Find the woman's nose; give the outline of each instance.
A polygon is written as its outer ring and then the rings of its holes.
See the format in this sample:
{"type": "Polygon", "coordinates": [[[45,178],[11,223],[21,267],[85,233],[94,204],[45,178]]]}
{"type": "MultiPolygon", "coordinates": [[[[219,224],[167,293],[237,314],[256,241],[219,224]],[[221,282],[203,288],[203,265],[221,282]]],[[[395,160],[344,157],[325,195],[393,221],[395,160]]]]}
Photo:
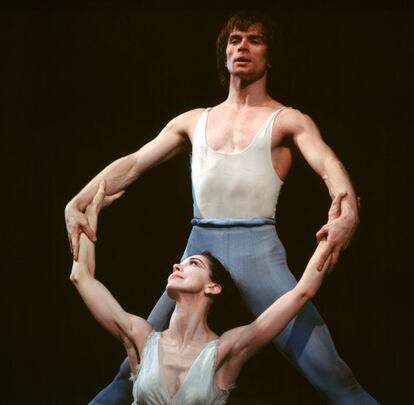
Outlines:
{"type": "Polygon", "coordinates": [[[173,265],[173,272],[176,271],[181,271],[181,267],[180,265],[176,263],[176,264],[173,265]]]}

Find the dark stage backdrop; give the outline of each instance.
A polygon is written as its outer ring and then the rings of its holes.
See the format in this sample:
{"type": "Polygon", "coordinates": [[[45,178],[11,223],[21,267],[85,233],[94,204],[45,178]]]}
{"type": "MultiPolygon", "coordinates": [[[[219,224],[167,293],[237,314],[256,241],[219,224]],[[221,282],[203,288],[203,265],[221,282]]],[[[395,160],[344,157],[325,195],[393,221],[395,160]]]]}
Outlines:
{"type": "MultiPolygon", "coordinates": [[[[215,69],[215,38],[226,17],[247,3],[231,2],[219,7],[207,4],[167,7],[160,1],[83,2],[79,5],[69,2],[46,6],[4,7],[1,13],[2,29],[6,33],[2,55],[2,77],[7,97],[2,105],[3,160],[7,167],[6,176],[11,181],[5,192],[4,244],[3,297],[6,320],[3,384],[0,403],[83,404],[113,378],[124,355],[122,346],[97,325],[87,311],[68,279],[72,263],[63,220],[64,205],[99,171],[114,159],[133,151],[152,139],[171,118],[191,108],[211,106],[223,100],[227,92],[219,86],[215,69]]],[[[316,121],[326,139],[344,163],[362,200],[361,223],[353,242],[315,300],[333,335],[339,352],[368,391],[384,403],[399,403],[388,379],[388,360],[398,361],[388,353],[385,319],[385,275],[388,270],[386,229],[389,223],[389,163],[391,156],[385,119],[389,112],[390,79],[395,75],[395,39],[408,28],[408,15],[379,3],[374,7],[352,6],[334,7],[327,1],[316,6],[296,1],[257,2],[256,7],[267,12],[280,23],[280,42],[276,50],[269,91],[277,100],[308,113],[316,121]]],[[[163,290],[171,265],[180,258],[189,231],[192,208],[188,156],[183,156],[150,171],[128,190],[125,196],[102,214],[97,245],[97,275],[129,312],[146,316],[163,290]]],[[[294,167],[279,199],[276,227],[286,247],[291,269],[298,278],[315,246],[315,233],[325,220],[330,201],[324,185],[298,154],[294,167]]],[[[246,365],[231,404],[318,404],[322,402],[312,387],[270,346],[246,365]]]]}

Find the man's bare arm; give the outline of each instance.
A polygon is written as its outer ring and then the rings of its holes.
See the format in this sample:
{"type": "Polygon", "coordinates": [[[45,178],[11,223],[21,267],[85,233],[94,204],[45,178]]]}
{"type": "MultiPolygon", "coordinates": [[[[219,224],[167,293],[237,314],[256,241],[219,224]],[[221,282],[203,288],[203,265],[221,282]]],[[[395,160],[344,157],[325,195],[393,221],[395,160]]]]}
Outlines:
{"type": "Polygon", "coordinates": [[[86,234],[90,240],[95,241],[97,236],[90,226],[84,212],[87,206],[92,200],[97,191],[100,182],[105,180],[106,188],[106,194],[111,195],[127,188],[146,171],[161,163],[162,163],[186,150],[189,143],[189,134],[193,127],[200,110],[192,110],[181,115],[175,118],[168,123],[158,136],[135,152],[131,154],[118,159],[109,165],[88,183],[67,205],[65,209],[65,217],[68,235],[71,246],[74,259],[77,260],[79,249],[79,236],[82,232],[86,234]]]}
{"type": "Polygon", "coordinates": [[[319,263],[318,268],[321,269],[330,255],[330,271],[335,266],[338,260],[340,252],[349,244],[352,237],[359,222],[358,207],[356,195],[350,179],[343,165],[333,151],[323,140],[317,127],[311,118],[297,110],[289,109],[281,117],[281,123],[283,130],[290,134],[295,144],[313,169],[321,176],[325,183],[333,200],[339,193],[346,193],[346,197],[342,199],[341,206],[341,213],[340,217],[333,221],[324,225],[317,233],[317,238],[318,242],[324,239],[327,241],[319,263]]]}

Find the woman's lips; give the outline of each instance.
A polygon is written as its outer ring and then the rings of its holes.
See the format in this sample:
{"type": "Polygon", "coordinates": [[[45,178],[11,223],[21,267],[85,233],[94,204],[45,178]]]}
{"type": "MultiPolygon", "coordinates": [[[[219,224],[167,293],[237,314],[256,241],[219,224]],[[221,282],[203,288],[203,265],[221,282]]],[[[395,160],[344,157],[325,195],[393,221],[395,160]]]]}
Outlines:
{"type": "Polygon", "coordinates": [[[168,278],[171,280],[175,279],[179,278],[177,279],[182,279],[182,277],[177,274],[173,274],[168,278]]]}

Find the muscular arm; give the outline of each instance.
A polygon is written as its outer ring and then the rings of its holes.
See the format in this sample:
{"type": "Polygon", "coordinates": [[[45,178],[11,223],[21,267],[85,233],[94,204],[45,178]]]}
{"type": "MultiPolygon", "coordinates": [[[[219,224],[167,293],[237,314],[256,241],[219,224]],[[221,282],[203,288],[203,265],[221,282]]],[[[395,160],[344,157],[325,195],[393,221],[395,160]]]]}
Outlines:
{"type": "Polygon", "coordinates": [[[317,240],[320,241],[326,239],[325,249],[322,251],[318,268],[322,268],[326,260],[330,257],[330,270],[336,265],[341,250],[349,244],[359,220],[357,199],[350,179],[343,165],[329,146],[323,140],[317,127],[310,117],[296,110],[287,110],[282,120],[283,130],[291,136],[294,142],[309,164],[321,177],[324,181],[333,200],[340,193],[346,193],[346,197],[342,199],[340,217],[323,226],[317,234],[317,240]]]}
{"type": "MultiPolygon", "coordinates": [[[[95,268],[95,246],[83,233],[80,238],[80,242],[79,259],[73,263],[70,279],[77,289],[89,310],[98,322],[113,335],[122,341],[127,351],[132,366],[136,366],[138,359],[139,351],[144,343],[144,339],[152,328],[148,322],[141,318],[132,315],[126,312],[106,288],[103,284],[94,278],[95,268]]],[[[105,196],[105,192],[102,185],[98,192],[90,205],[86,208],[86,215],[92,229],[96,232],[97,224],[97,216],[105,196]]]]}
{"type": "Polygon", "coordinates": [[[65,209],[65,216],[67,229],[74,259],[77,260],[79,248],[79,236],[83,231],[92,242],[96,239],[96,235],[89,225],[86,217],[84,211],[97,191],[99,183],[104,180],[106,184],[106,191],[107,195],[111,195],[125,189],[145,172],[155,166],[183,152],[188,146],[188,137],[194,123],[194,120],[198,113],[198,110],[192,110],[177,117],[168,123],[158,136],[134,153],[118,159],[109,165],[87,184],[67,205],[65,209]]]}

